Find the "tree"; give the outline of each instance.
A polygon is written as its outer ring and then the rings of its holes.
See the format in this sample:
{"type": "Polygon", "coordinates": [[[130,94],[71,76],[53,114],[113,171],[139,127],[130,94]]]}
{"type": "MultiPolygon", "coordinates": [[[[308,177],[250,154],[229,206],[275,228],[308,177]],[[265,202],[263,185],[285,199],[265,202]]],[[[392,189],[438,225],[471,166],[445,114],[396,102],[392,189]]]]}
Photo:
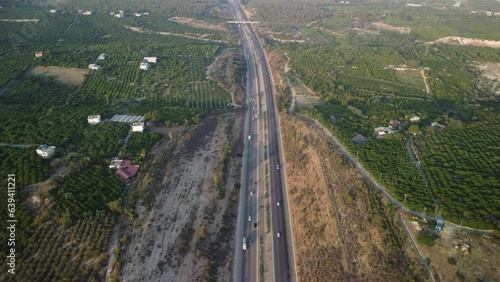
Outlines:
{"type": "Polygon", "coordinates": [[[121,213],[123,209],[122,206],[121,200],[119,199],[112,201],[107,204],[111,211],[115,211],[121,213]]]}
{"type": "Polygon", "coordinates": [[[414,134],[420,133],[420,129],[418,125],[411,125],[409,128],[409,132],[413,133],[414,134]]]}

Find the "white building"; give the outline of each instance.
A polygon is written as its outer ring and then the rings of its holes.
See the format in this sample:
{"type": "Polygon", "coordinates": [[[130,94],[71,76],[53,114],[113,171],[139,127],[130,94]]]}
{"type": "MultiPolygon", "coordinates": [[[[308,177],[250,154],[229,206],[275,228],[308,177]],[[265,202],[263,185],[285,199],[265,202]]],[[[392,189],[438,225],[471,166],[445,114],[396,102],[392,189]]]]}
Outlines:
{"type": "Polygon", "coordinates": [[[101,121],[101,116],[99,115],[91,115],[89,116],[88,117],[88,123],[93,125],[96,124],[100,123],[101,121]]]}
{"type": "Polygon", "coordinates": [[[375,128],[374,130],[378,136],[382,136],[386,134],[391,134],[395,132],[394,130],[393,130],[389,127],[377,127],[379,128],[375,128]]]}
{"type": "Polygon", "coordinates": [[[157,61],[157,57],[144,57],[143,61],[150,63],[156,63],[157,61]]]}
{"type": "Polygon", "coordinates": [[[147,71],[148,69],[149,71],[149,64],[147,63],[141,63],[140,65],[140,69],[143,70],[147,71]]]}
{"type": "Polygon", "coordinates": [[[143,132],[144,128],[144,122],[134,122],[132,125],[132,131],[135,132],[143,132]]]}
{"type": "Polygon", "coordinates": [[[100,65],[94,64],[89,64],[88,68],[94,70],[98,70],[102,67],[100,65]]]}
{"type": "Polygon", "coordinates": [[[87,11],[82,12],[82,15],[91,15],[92,13],[93,12],[89,10],[85,10],[87,11]]]}
{"type": "Polygon", "coordinates": [[[462,2],[455,2],[453,6],[456,7],[460,7],[462,4],[462,2]]]}
{"type": "Polygon", "coordinates": [[[119,18],[125,17],[124,16],[124,14],[120,13],[118,13],[113,16],[119,18]]]}
{"type": "Polygon", "coordinates": [[[432,122],[431,125],[431,126],[441,128],[445,128],[445,126],[441,124],[436,122],[432,122]]]}
{"type": "Polygon", "coordinates": [[[41,145],[36,149],[36,153],[43,158],[48,158],[52,155],[54,154],[56,148],[55,146],[41,145]]]}
{"type": "Polygon", "coordinates": [[[420,121],[421,118],[419,116],[415,115],[414,115],[410,117],[410,122],[416,122],[420,121]]]}
{"type": "Polygon", "coordinates": [[[136,13],[138,12],[134,13],[134,16],[139,17],[143,15],[140,13],[136,13]]]}
{"type": "Polygon", "coordinates": [[[105,53],[101,53],[97,59],[98,60],[104,60],[105,58],[105,53]]]}
{"type": "Polygon", "coordinates": [[[50,13],[55,13],[58,11],[56,9],[52,9],[51,8],[50,13]]]}

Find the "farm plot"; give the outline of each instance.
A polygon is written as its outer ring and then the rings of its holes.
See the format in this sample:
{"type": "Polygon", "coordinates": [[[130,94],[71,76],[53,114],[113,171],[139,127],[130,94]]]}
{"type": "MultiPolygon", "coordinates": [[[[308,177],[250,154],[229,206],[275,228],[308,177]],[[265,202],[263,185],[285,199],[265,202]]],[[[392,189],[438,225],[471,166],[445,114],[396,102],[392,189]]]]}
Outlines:
{"type": "Polygon", "coordinates": [[[0,58],[0,87],[2,87],[6,84],[12,79],[17,77],[21,75],[21,74],[28,66],[33,57],[33,53],[22,52],[24,53],[19,54],[12,52],[8,53],[4,53],[0,58]]]}
{"type": "Polygon", "coordinates": [[[76,55],[70,62],[68,57],[64,58],[48,57],[45,63],[49,62],[80,65],[83,63],[79,55],[87,58],[87,62],[94,62],[99,53],[106,52],[106,60],[96,61],[103,67],[98,71],[93,72],[83,84],[81,90],[83,97],[94,99],[108,105],[122,101],[143,100],[165,106],[175,106],[201,109],[206,111],[224,109],[231,100],[230,94],[216,83],[207,79],[205,69],[214,59],[219,47],[215,45],[186,45],[182,47],[171,45],[148,45],[144,48],[132,52],[127,47],[112,45],[114,46],[95,46],[78,50],[71,53],[76,55]],[[140,71],[139,66],[144,56],[158,56],[158,62],[152,65],[149,71],[140,71]]]}
{"type": "Polygon", "coordinates": [[[500,198],[499,192],[500,188],[499,176],[500,168],[500,151],[498,145],[500,138],[500,123],[496,117],[487,122],[473,124],[463,127],[456,128],[452,127],[426,138],[417,138],[416,143],[419,149],[422,165],[436,194],[440,197],[442,214],[455,222],[462,222],[469,226],[485,229],[498,228],[498,221],[500,214],[498,202],[500,198]]]}

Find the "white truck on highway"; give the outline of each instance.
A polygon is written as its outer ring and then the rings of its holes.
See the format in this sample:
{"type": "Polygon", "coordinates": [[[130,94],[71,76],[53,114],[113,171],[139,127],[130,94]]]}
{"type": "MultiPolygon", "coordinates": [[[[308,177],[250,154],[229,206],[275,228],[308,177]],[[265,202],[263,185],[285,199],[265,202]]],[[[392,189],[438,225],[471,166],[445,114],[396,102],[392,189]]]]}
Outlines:
{"type": "Polygon", "coordinates": [[[247,248],[246,239],[247,238],[243,237],[243,250],[246,250],[247,248]]]}

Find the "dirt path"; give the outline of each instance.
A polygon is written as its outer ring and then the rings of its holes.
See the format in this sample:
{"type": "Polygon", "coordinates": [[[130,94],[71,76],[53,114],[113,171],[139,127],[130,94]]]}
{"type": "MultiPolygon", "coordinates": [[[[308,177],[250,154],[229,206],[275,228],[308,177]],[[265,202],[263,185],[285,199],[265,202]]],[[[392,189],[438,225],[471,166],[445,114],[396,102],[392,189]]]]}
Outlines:
{"type": "Polygon", "coordinates": [[[454,36],[448,36],[450,37],[445,37],[426,43],[427,44],[441,43],[450,44],[460,45],[473,46],[485,47],[494,48],[500,48],[500,41],[488,40],[477,39],[469,38],[454,36]]]}
{"type": "Polygon", "coordinates": [[[405,221],[400,214],[400,221],[404,227],[405,232],[411,240],[412,244],[413,244],[414,248],[418,254],[420,259],[426,270],[431,281],[435,282],[435,280],[430,268],[429,267],[429,266],[425,260],[420,249],[408,227],[405,221]]]}
{"type": "Polygon", "coordinates": [[[423,69],[421,69],[420,72],[423,79],[425,85],[426,93],[428,94],[430,93],[430,89],[428,85],[427,80],[428,77],[425,76],[425,73],[423,69]]]}
{"type": "Polygon", "coordinates": [[[229,44],[227,41],[221,40],[216,40],[204,38],[202,36],[204,35],[199,36],[183,34],[178,33],[164,32],[154,31],[142,29],[138,27],[127,26],[123,26],[126,28],[132,30],[136,32],[149,34],[154,33],[152,34],[169,35],[179,36],[192,39],[200,40],[209,42],[213,42],[229,44]]]}

